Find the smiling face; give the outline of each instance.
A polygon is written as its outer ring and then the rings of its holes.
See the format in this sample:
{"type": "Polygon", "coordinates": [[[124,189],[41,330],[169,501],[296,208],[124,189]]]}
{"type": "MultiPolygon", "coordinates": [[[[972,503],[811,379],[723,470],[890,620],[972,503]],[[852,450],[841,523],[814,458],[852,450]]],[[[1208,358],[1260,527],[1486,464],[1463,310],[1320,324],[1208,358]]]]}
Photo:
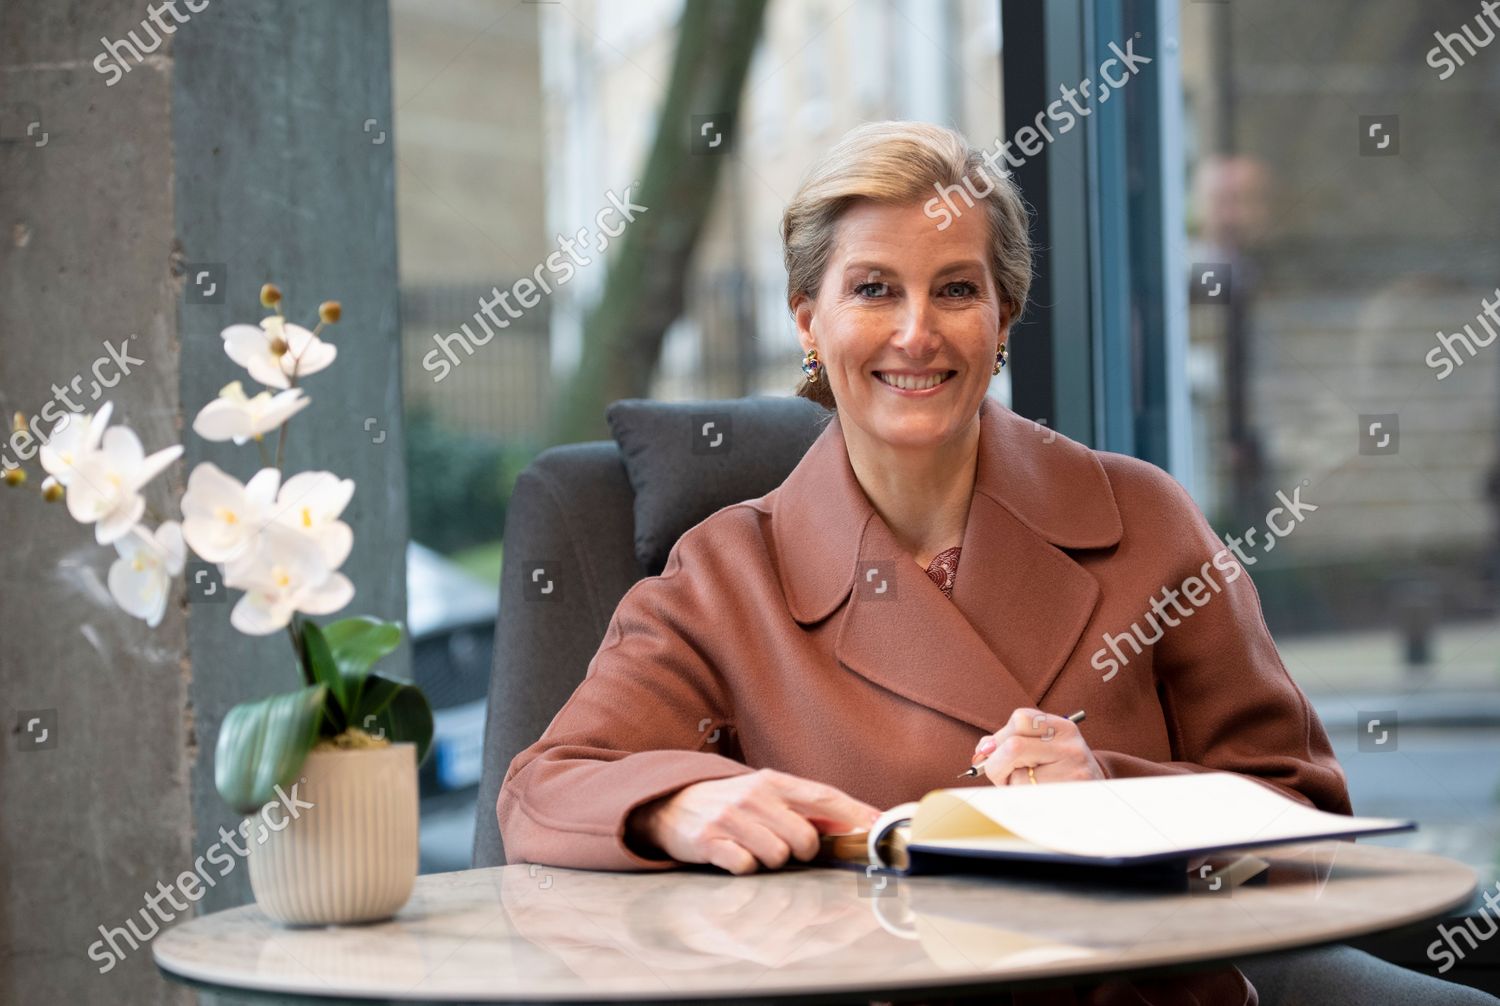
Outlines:
{"type": "Polygon", "coordinates": [[[966,212],[940,232],[918,202],[897,205],[860,199],[836,223],[834,246],[815,299],[801,297],[792,304],[802,347],[817,349],[823,369],[820,379],[829,381],[845,432],[891,448],[935,447],[959,435],[973,424],[993,374],[997,349],[1009,321],[989,266],[989,227],[984,212],[966,212]]]}

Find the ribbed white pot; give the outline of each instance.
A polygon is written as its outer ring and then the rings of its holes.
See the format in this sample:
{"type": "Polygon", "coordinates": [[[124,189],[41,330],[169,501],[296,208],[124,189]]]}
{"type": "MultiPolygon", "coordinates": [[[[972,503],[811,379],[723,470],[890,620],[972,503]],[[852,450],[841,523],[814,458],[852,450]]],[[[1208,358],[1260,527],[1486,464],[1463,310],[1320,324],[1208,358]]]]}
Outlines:
{"type": "Polygon", "coordinates": [[[285,807],[269,811],[271,823],[289,819],[281,831],[268,830],[264,842],[254,841],[262,822],[251,827],[248,862],[251,884],[258,906],[270,917],[286,924],[313,925],[365,922],[389,918],[408,901],[418,870],[418,777],[414,743],[399,743],[380,748],[314,751],[307,756],[294,795],[303,805],[292,820],[285,807]]]}

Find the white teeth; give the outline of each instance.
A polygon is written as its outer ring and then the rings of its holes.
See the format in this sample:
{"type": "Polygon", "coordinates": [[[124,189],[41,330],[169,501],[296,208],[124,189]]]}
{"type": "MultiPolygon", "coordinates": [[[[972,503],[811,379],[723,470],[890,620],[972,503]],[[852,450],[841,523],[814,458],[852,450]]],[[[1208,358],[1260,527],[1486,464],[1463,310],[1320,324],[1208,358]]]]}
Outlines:
{"type": "Polygon", "coordinates": [[[937,386],[950,376],[948,372],[920,377],[908,375],[892,375],[877,371],[877,376],[886,384],[905,390],[924,390],[937,386]]]}

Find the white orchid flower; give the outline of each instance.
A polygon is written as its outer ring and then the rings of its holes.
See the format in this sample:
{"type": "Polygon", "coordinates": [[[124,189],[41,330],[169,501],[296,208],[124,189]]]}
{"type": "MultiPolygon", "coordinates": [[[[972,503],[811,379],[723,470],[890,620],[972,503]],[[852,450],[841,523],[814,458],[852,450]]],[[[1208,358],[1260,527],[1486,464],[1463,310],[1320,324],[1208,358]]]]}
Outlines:
{"type": "Polygon", "coordinates": [[[185,564],[185,546],[181,527],[176,521],[164,522],[153,535],[139,525],[113,543],[120,557],[110,566],[107,577],[109,592],[123,611],[135,617],[145,620],[150,627],[156,627],[162,620],[170,591],[171,579],[181,573],[185,564]]]}
{"type": "Polygon", "coordinates": [[[277,468],[263,468],[245,485],[209,462],[203,462],[194,468],[181,502],[183,521],[182,530],[187,543],[197,555],[208,562],[223,563],[236,559],[252,549],[257,535],[270,520],[280,478],[277,468]]]}
{"type": "Polygon", "coordinates": [[[337,350],[335,346],[320,339],[311,331],[286,321],[277,314],[262,320],[259,328],[243,324],[230,326],[221,332],[227,356],[245,368],[253,379],[269,387],[288,389],[292,376],[303,377],[326,368],[335,360],[337,350]]]}
{"type": "Polygon", "coordinates": [[[99,448],[75,459],[69,470],[71,474],[66,498],[70,514],[81,523],[94,523],[97,543],[111,544],[128,533],[144,514],[145,502],[139,490],[181,455],[183,447],[175,445],[145,457],[140,440],[128,427],[116,426],[105,430],[99,448]]]}
{"type": "Polygon", "coordinates": [[[330,569],[338,569],[352,550],[353,536],[350,526],[338,519],[352,497],[356,485],[351,479],[340,479],[330,471],[299,473],[286,481],[277,496],[274,521],[309,535],[316,540],[330,569]]]}
{"type": "Polygon", "coordinates": [[[73,477],[73,470],[79,459],[97,450],[112,413],[112,403],[106,402],[96,414],[70,413],[57,422],[38,455],[42,467],[63,486],[69,485],[73,477]]]}
{"type": "Polygon", "coordinates": [[[258,437],[279,427],[293,415],[311,403],[301,389],[291,389],[273,395],[265,390],[252,397],[247,397],[240,381],[235,381],[221,389],[218,397],[204,406],[193,422],[193,430],[206,440],[218,442],[232,439],[236,444],[242,444],[252,437],[258,437]]]}
{"type": "Polygon", "coordinates": [[[316,543],[305,534],[278,523],[272,523],[260,534],[254,554],[228,567],[224,585],[246,591],[231,612],[231,625],[247,635],[265,635],[284,628],[296,612],[314,615],[330,614],[346,606],[354,597],[354,588],[350,580],[341,573],[331,571],[316,543]]]}

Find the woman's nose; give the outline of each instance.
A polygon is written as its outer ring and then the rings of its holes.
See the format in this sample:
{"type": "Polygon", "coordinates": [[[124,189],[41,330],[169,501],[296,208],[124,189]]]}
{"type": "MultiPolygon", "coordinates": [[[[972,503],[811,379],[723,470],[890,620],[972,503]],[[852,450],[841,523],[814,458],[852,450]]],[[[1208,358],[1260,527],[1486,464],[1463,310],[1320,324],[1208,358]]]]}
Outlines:
{"type": "Polygon", "coordinates": [[[908,305],[894,342],[912,356],[917,358],[925,355],[941,341],[934,326],[933,309],[924,299],[908,300],[908,305]]]}

